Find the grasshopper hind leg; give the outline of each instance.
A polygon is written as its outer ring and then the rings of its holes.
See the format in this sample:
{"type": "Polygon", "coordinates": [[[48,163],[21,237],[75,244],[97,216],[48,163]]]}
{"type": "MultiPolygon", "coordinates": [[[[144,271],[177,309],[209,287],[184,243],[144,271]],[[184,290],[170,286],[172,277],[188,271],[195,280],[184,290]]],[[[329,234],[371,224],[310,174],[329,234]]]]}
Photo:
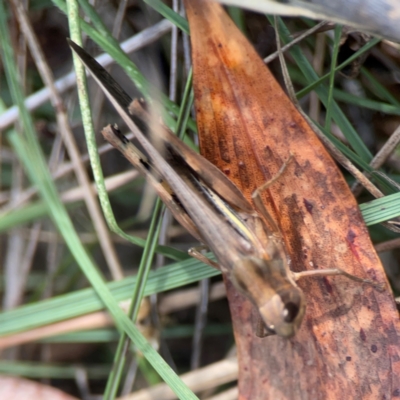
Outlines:
{"type": "Polygon", "coordinates": [[[252,198],[255,206],[256,206],[257,210],[268,223],[275,232],[279,232],[279,228],[264,205],[261,197],[261,193],[272,185],[283,175],[287,168],[289,163],[294,157],[292,152],[289,157],[283,164],[280,168],[278,172],[269,180],[256,189],[252,194],[252,198]]]}

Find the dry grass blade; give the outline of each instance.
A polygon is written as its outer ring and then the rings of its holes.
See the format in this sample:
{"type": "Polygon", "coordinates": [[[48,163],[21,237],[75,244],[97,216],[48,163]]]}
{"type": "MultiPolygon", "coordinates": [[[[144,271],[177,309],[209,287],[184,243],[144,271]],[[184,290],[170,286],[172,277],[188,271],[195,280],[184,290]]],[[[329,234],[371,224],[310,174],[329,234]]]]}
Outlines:
{"type": "Polygon", "coordinates": [[[24,33],[38,69],[43,79],[50,91],[51,101],[56,113],[58,127],[73,163],[75,173],[79,182],[83,189],[84,199],[88,210],[99,238],[100,243],[111,274],[115,280],[123,278],[123,271],[111,240],[108,228],[106,224],[99,205],[93,190],[88,176],[84,168],[78,148],[68,121],[68,117],[62,100],[55,87],[53,76],[38,42],[23,5],[19,0],[12,0],[13,5],[23,33],[24,33]]]}
{"type": "MultiPolygon", "coordinates": [[[[193,392],[198,392],[219,386],[233,381],[237,379],[238,368],[236,356],[215,363],[191,372],[181,375],[182,379],[193,392]]],[[[177,398],[175,394],[164,384],[153,386],[152,388],[134,392],[129,395],[121,397],[117,400],[152,400],[156,399],[173,400],[177,398]]]]}
{"type": "MultiPolygon", "coordinates": [[[[121,48],[128,53],[128,54],[152,43],[158,39],[170,30],[173,24],[166,20],[162,20],[153,26],[146,29],[134,36],[121,43],[121,48]]],[[[50,89],[46,87],[27,97],[25,101],[26,106],[29,111],[33,111],[45,103],[50,99],[50,89]]],[[[0,130],[4,130],[18,120],[18,110],[16,106],[14,106],[9,109],[0,115],[0,130]]],[[[55,83],[56,88],[59,93],[63,93],[72,88],[76,85],[76,77],[74,72],[72,72],[62,78],[58,79],[55,83]]],[[[102,66],[106,67],[115,61],[107,54],[102,54],[96,58],[102,66]]]]}

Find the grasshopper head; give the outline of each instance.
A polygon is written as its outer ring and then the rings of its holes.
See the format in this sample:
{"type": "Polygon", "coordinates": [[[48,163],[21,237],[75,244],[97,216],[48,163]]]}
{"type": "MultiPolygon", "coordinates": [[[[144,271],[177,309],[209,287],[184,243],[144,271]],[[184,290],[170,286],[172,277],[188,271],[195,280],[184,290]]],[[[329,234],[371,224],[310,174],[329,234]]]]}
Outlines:
{"type": "Polygon", "coordinates": [[[291,286],[284,289],[277,290],[268,301],[259,307],[259,312],[267,330],[282,337],[290,338],[296,333],[300,326],[305,312],[305,302],[303,292],[297,287],[291,286]]]}
{"type": "Polygon", "coordinates": [[[300,327],[305,311],[305,301],[303,293],[287,275],[288,267],[285,267],[286,260],[279,258],[272,260],[266,260],[256,257],[243,257],[235,263],[230,275],[233,283],[240,290],[256,305],[267,330],[272,334],[288,338],[294,335],[300,327]]]}

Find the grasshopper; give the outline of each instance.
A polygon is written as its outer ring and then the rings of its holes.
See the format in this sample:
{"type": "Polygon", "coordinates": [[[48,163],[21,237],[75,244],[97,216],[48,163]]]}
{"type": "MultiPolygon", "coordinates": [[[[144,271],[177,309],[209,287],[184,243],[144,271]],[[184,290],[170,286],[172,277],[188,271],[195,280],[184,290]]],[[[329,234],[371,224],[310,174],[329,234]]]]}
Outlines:
{"type": "Polygon", "coordinates": [[[105,139],[118,150],[144,175],[176,219],[185,228],[197,239],[211,249],[218,261],[218,265],[195,251],[191,253],[208,264],[218,267],[232,282],[236,288],[252,301],[259,313],[264,326],[264,332],[257,331],[259,336],[276,334],[282,337],[290,338],[298,331],[305,313],[305,296],[296,283],[299,278],[308,276],[344,275],[353,280],[375,284],[374,283],[351,275],[339,269],[307,271],[296,273],[290,270],[288,257],[284,242],[278,228],[263,206],[259,193],[275,181],[285,167],[286,163],[276,177],[254,192],[253,201],[257,210],[249,203],[237,187],[217,168],[207,160],[195,152],[166,128],[158,124],[149,141],[136,124],[133,117],[139,118],[139,122],[151,127],[154,122],[139,100],[133,101],[106,71],[84,50],[69,39],[69,44],[92,75],[129,128],[145,153],[141,151],[132,143],[114,126],[109,125],[103,129],[102,133],[105,139]]]}

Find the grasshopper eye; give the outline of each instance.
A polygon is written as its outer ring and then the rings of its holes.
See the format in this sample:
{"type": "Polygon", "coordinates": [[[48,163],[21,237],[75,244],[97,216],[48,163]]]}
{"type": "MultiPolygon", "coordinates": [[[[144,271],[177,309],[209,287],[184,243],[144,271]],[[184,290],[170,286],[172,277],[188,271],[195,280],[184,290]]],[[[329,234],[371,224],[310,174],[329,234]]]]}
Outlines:
{"type": "Polygon", "coordinates": [[[261,316],[268,331],[273,331],[279,336],[289,338],[293,336],[296,333],[300,326],[304,315],[305,307],[304,297],[300,289],[296,288],[294,291],[292,287],[288,290],[287,288],[279,290],[265,303],[258,308],[261,316]]]}
{"type": "Polygon", "coordinates": [[[292,302],[290,302],[286,304],[284,309],[283,312],[284,321],[288,323],[289,323],[293,322],[296,318],[299,312],[299,306],[296,304],[292,302]]]}

